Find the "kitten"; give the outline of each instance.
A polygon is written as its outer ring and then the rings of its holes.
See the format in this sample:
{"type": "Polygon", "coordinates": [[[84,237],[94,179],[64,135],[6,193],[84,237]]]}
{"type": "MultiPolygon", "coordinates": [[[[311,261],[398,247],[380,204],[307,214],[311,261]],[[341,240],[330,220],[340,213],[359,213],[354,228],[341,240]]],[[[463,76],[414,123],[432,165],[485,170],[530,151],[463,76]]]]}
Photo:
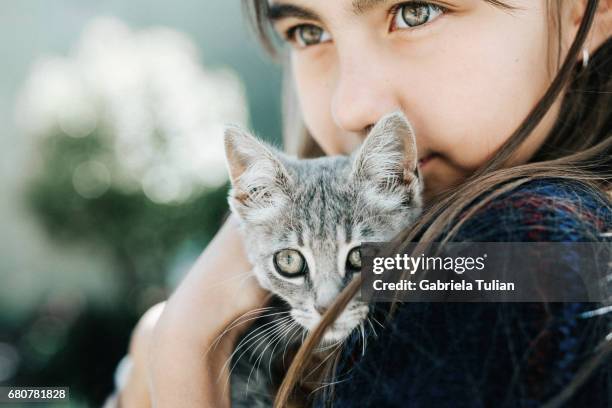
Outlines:
{"type": "MultiPolygon", "coordinates": [[[[396,112],[384,117],[374,126],[360,148],[350,156],[335,156],[304,160],[293,158],[265,144],[238,127],[228,127],[225,133],[225,148],[232,187],[229,194],[230,208],[240,219],[247,255],[260,285],[286,302],[289,317],[280,313],[284,321],[274,330],[274,322],[256,323],[244,339],[255,338],[260,344],[252,351],[256,358],[258,353],[275,353],[264,343],[289,341],[297,326],[308,332],[315,328],[327,308],[361,268],[360,243],[368,241],[388,241],[416,219],[422,206],[422,183],[417,164],[417,155],[414,131],[402,113],[396,112]]],[[[342,341],[355,329],[363,324],[369,312],[369,306],[356,295],[324,335],[323,345],[342,341]]],[[[239,407],[240,394],[264,394],[259,380],[245,391],[241,372],[245,369],[252,381],[253,367],[238,361],[239,365],[232,375],[232,400],[239,407]]],[[[244,406],[259,406],[252,397],[244,406]]]]}

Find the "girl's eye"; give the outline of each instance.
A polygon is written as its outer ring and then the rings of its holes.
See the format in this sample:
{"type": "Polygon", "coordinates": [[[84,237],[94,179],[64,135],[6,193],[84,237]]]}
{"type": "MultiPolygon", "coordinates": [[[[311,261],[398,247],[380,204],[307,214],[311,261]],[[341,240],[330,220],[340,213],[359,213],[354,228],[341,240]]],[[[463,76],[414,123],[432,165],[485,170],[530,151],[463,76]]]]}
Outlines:
{"type": "Polygon", "coordinates": [[[318,26],[310,24],[303,24],[294,27],[289,30],[287,36],[290,41],[294,41],[300,48],[303,48],[329,41],[331,37],[327,31],[318,26]]]}
{"type": "Polygon", "coordinates": [[[355,248],[354,248],[348,253],[346,265],[347,269],[354,272],[356,271],[360,271],[362,266],[361,261],[361,260],[360,248],[358,247],[355,248]]]}
{"type": "Polygon", "coordinates": [[[420,3],[412,2],[414,3],[400,4],[394,12],[393,27],[395,29],[408,28],[413,28],[427,23],[433,20],[445,11],[439,6],[428,3],[420,3]]]}
{"type": "Polygon", "coordinates": [[[304,275],[306,272],[306,263],[302,255],[299,251],[291,249],[283,249],[274,254],[273,261],[277,272],[283,276],[292,278],[304,275]]]}

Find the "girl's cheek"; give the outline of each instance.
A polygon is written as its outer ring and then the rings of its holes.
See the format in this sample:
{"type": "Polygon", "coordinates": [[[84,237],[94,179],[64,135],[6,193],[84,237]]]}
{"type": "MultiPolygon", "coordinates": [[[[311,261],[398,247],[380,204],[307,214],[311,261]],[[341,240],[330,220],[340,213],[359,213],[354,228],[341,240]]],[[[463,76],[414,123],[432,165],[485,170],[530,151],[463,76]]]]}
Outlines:
{"type": "MultiPolygon", "coordinates": [[[[510,21],[486,20],[478,24],[474,21],[453,25],[454,35],[445,35],[443,40],[433,46],[431,56],[413,60],[424,61],[408,75],[420,79],[402,87],[403,103],[409,116],[413,116],[418,123],[417,130],[422,144],[445,156],[458,173],[472,171],[483,165],[517,128],[548,87],[550,79],[546,66],[548,46],[545,29],[545,20],[538,17],[536,12],[536,18],[510,21]],[[474,27],[481,31],[474,32],[474,27]]],[[[402,68],[398,66],[395,76],[400,75],[402,68]]],[[[403,61],[403,67],[410,66],[409,62],[403,61]]]]}
{"type": "Polygon", "coordinates": [[[292,71],[299,105],[303,120],[308,130],[327,155],[339,154],[348,154],[360,140],[349,137],[343,137],[335,124],[331,115],[331,104],[334,86],[333,82],[332,61],[325,61],[323,55],[307,55],[296,52],[292,55],[292,71]]]}

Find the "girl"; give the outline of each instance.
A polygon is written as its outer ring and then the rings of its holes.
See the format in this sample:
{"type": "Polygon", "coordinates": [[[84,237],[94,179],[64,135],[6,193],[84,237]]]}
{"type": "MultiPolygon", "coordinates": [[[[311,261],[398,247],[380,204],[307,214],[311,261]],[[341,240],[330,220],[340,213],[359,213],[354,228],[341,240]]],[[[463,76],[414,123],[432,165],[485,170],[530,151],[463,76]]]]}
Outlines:
{"type": "MultiPolygon", "coordinates": [[[[612,0],[452,0],[436,1],[354,0],[255,0],[244,3],[266,47],[281,59],[286,68],[286,147],[305,156],[347,154],[357,147],[380,116],[401,108],[415,128],[427,207],[420,222],[400,237],[404,241],[600,241],[608,239],[612,221],[609,193],[611,186],[612,0]],[[273,39],[277,35],[289,46],[279,52],[273,39]]],[[[396,304],[378,339],[370,339],[364,357],[357,358],[350,340],[331,368],[335,380],[342,379],[324,401],[318,392],[311,395],[308,404],[332,403],[336,406],[520,406],[559,405],[608,406],[610,389],[603,362],[610,349],[607,309],[601,309],[589,319],[580,319],[593,304],[396,304]]],[[[157,306],[144,316],[134,333],[130,349],[133,364],[119,398],[124,406],[195,407],[228,407],[226,360],[244,326],[226,332],[213,353],[205,352],[233,320],[265,303],[266,294],[251,277],[237,290],[234,283],[249,271],[234,219],[230,218],[165,306],[157,306]]],[[[275,398],[280,408],[296,402],[294,391],[304,385],[315,344],[358,289],[358,277],[344,291],[297,353],[275,398]]]]}

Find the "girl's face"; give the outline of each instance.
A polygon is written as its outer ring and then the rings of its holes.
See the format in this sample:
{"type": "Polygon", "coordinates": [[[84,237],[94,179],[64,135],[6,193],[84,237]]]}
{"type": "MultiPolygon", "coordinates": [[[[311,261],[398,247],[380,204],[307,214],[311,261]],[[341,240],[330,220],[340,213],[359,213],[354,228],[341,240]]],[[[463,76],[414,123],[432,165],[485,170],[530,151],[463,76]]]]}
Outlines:
{"type": "MultiPolygon", "coordinates": [[[[350,153],[365,137],[371,126],[387,112],[401,109],[411,121],[416,133],[421,168],[426,188],[426,197],[458,183],[489,159],[532,109],[550,84],[549,15],[545,0],[515,0],[506,2],[515,9],[505,9],[482,0],[458,0],[406,2],[390,0],[270,0],[270,16],[275,28],[291,45],[291,68],[301,110],[307,128],[328,155],[350,153]]],[[[559,101],[520,150],[515,162],[524,162],[542,142],[558,113],[559,101]]]]}

